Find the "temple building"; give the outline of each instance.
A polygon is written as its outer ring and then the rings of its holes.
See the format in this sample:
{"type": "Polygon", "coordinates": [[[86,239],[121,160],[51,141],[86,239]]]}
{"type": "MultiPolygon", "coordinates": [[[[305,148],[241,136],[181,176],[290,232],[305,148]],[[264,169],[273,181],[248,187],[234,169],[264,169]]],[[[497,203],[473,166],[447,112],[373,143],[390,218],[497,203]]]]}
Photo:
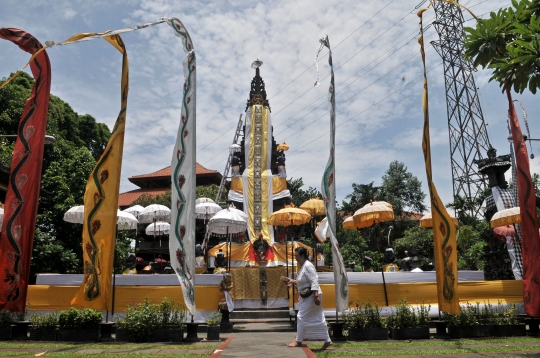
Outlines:
{"type": "Polygon", "coordinates": [[[252,65],[256,72],[251,83],[251,88],[247,102],[243,130],[243,137],[240,143],[240,150],[235,152],[231,161],[232,169],[232,175],[228,200],[248,215],[248,233],[250,241],[253,242],[261,236],[268,244],[273,245],[274,241],[274,228],[266,223],[267,217],[272,213],[284,207],[284,205],[290,203],[291,195],[287,187],[285,161],[285,151],[289,148],[284,143],[279,145],[274,140],[270,114],[271,110],[265,89],[265,84],[260,74],[261,61],[257,60],[252,65]]]}
{"type": "MultiPolygon", "coordinates": [[[[128,180],[140,188],[119,194],[119,208],[124,209],[132,205],[133,202],[138,199],[141,195],[146,194],[154,196],[164,194],[166,191],[171,190],[171,167],[169,166],[152,173],[136,175],[128,178],[128,180]]],[[[196,167],[196,186],[204,186],[213,184],[220,185],[222,175],[218,171],[206,168],[197,162],[196,167]]]]}

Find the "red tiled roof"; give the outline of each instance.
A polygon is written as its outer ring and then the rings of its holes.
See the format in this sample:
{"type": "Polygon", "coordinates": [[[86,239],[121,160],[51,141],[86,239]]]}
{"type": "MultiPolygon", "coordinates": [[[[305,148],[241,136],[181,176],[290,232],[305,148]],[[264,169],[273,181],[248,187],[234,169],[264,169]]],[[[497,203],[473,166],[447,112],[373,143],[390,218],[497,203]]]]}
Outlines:
{"type": "Polygon", "coordinates": [[[165,193],[170,188],[147,188],[143,189],[138,189],[123,193],[119,194],[119,201],[118,206],[122,207],[126,206],[130,206],[134,201],[144,194],[148,194],[154,196],[160,195],[165,193]]]}
{"type": "MultiPolygon", "coordinates": [[[[171,166],[169,166],[152,173],[136,175],[129,178],[136,178],[157,177],[170,177],[171,175],[171,166]]],[[[219,173],[217,170],[213,170],[205,168],[205,167],[198,163],[196,163],[196,175],[212,174],[219,173]]]]}

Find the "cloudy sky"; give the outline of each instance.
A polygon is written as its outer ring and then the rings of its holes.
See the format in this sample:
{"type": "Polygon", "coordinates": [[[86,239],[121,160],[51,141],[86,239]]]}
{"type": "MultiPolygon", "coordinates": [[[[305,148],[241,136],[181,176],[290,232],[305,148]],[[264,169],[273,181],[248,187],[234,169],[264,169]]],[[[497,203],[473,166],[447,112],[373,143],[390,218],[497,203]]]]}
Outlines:
{"type": "MultiPolygon", "coordinates": [[[[422,114],[421,110],[422,70],[417,41],[418,21],[415,8],[420,0],[357,0],[333,1],[310,0],[257,2],[244,0],[212,1],[134,0],[52,1],[4,0],[0,17],[0,26],[21,28],[31,33],[43,43],[47,40],[61,41],[79,32],[99,32],[157,20],[163,16],[179,17],[191,34],[198,58],[197,99],[197,161],[208,168],[223,171],[239,116],[244,112],[254,71],[249,67],[257,57],[265,63],[261,68],[272,111],[275,138],[278,143],[286,141],[290,148],[287,154],[288,177],[302,177],[306,186],[320,187],[321,176],[328,158],[329,136],[329,120],[326,96],[329,81],[326,51],[322,52],[319,62],[322,86],[313,88],[317,75],[313,65],[320,38],[328,34],[333,51],[337,94],[336,173],[339,201],[351,192],[351,183],[379,183],[391,160],[401,160],[422,182],[427,194],[424,163],[421,147],[422,114]]],[[[134,175],[156,171],[169,165],[179,121],[183,79],[181,64],[185,56],[179,40],[167,24],[123,35],[130,62],[130,87],[121,190],[126,191],[137,188],[126,179],[134,175]]],[[[80,114],[89,113],[112,128],[119,107],[121,55],[102,39],[48,50],[52,66],[52,93],[67,101],[80,114]]],[[[429,68],[431,125],[434,179],[444,202],[451,202],[452,190],[446,107],[442,61],[429,44],[426,53],[429,68]]],[[[491,142],[501,155],[509,152],[506,124],[507,101],[496,83],[488,83],[490,73],[479,69],[475,77],[491,142]]],[[[29,56],[10,43],[3,40],[0,44],[0,77],[6,77],[27,62],[29,56]]],[[[510,0],[462,0],[476,14],[486,17],[490,11],[510,5],[510,0]]],[[[523,102],[529,114],[532,138],[540,138],[540,131],[536,117],[540,105],[531,94],[514,95],[523,102]]],[[[438,39],[431,26],[426,32],[427,42],[438,39]]],[[[435,17],[431,9],[424,15],[426,27],[435,17]]],[[[531,161],[533,172],[540,172],[538,158],[531,161]]],[[[540,147],[532,145],[536,155],[540,154],[540,147]]]]}

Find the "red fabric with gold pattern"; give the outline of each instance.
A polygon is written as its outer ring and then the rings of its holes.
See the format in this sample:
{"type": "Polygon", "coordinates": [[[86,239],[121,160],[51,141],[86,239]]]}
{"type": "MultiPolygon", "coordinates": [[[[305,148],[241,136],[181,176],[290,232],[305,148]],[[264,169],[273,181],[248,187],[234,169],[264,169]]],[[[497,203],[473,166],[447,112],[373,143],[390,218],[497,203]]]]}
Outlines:
{"type": "Polygon", "coordinates": [[[540,317],[540,251],[539,232],[536,208],[536,198],[535,191],[530,173],[530,167],[526,143],[523,137],[516,111],[513,102],[509,87],[505,87],[509,103],[509,114],[516,160],[518,192],[521,222],[523,265],[523,291],[525,311],[529,316],[540,317]]]}
{"type": "MultiPolygon", "coordinates": [[[[27,100],[20,120],[12,162],[9,182],[4,209],[4,219],[0,239],[0,307],[16,312],[21,312],[25,310],[30,263],[33,245],[40,188],[44,143],[51,83],[51,70],[48,56],[45,51],[41,51],[30,63],[30,67],[35,80],[31,95],[27,100]]],[[[8,40],[19,46],[23,50],[33,55],[43,47],[39,41],[27,32],[14,28],[0,28],[0,38],[8,40]]]]}

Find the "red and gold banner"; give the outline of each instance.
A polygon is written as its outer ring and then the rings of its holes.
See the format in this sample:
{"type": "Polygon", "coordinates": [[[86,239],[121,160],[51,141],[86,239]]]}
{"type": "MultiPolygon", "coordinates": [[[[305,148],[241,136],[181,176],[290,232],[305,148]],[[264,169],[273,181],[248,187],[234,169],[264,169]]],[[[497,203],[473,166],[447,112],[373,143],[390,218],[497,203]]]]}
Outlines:
{"type": "MultiPolygon", "coordinates": [[[[30,67],[35,80],[31,95],[27,100],[19,123],[5,203],[3,225],[0,238],[0,272],[2,285],[0,287],[0,308],[6,309],[17,312],[24,312],[26,304],[30,262],[32,253],[40,188],[44,143],[51,83],[51,70],[48,56],[45,51],[41,51],[30,60],[30,67]]],[[[39,41],[30,34],[22,30],[13,28],[0,28],[0,38],[8,40],[19,46],[23,50],[34,55],[43,47],[39,41]]]]}
{"type": "MultiPolygon", "coordinates": [[[[84,277],[81,286],[70,304],[102,310],[108,310],[109,293],[111,282],[116,236],[116,226],[120,180],[123,149],[128,91],[128,60],[123,41],[119,35],[103,38],[113,45],[123,56],[121,86],[121,108],[109,141],[102,155],[96,164],[87,183],[84,198],[84,209],[85,215],[82,241],[84,269],[84,277]]],[[[71,38],[78,40],[87,34],[80,34],[71,38]]]]}
{"type": "Polygon", "coordinates": [[[428,89],[423,36],[422,13],[428,9],[423,9],[418,12],[420,20],[421,35],[418,41],[421,47],[421,51],[424,73],[424,87],[422,99],[424,118],[424,122],[422,148],[424,154],[428,188],[429,188],[433,225],[435,262],[436,272],[438,304],[439,311],[457,314],[460,312],[458,295],[457,254],[456,229],[452,219],[446,209],[438,194],[432,179],[432,173],[430,143],[429,122],[428,89]]]}
{"type": "Polygon", "coordinates": [[[530,168],[526,143],[523,137],[516,111],[513,102],[509,87],[507,85],[506,90],[509,103],[509,114],[513,140],[517,171],[518,196],[520,209],[522,241],[523,269],[522,282],[523,280],[523,298],[526,313],[530,316],[536,317],[540,317],[540,250],[539,233],[536,206],[536,196],[530,173],[530,168]]]}

